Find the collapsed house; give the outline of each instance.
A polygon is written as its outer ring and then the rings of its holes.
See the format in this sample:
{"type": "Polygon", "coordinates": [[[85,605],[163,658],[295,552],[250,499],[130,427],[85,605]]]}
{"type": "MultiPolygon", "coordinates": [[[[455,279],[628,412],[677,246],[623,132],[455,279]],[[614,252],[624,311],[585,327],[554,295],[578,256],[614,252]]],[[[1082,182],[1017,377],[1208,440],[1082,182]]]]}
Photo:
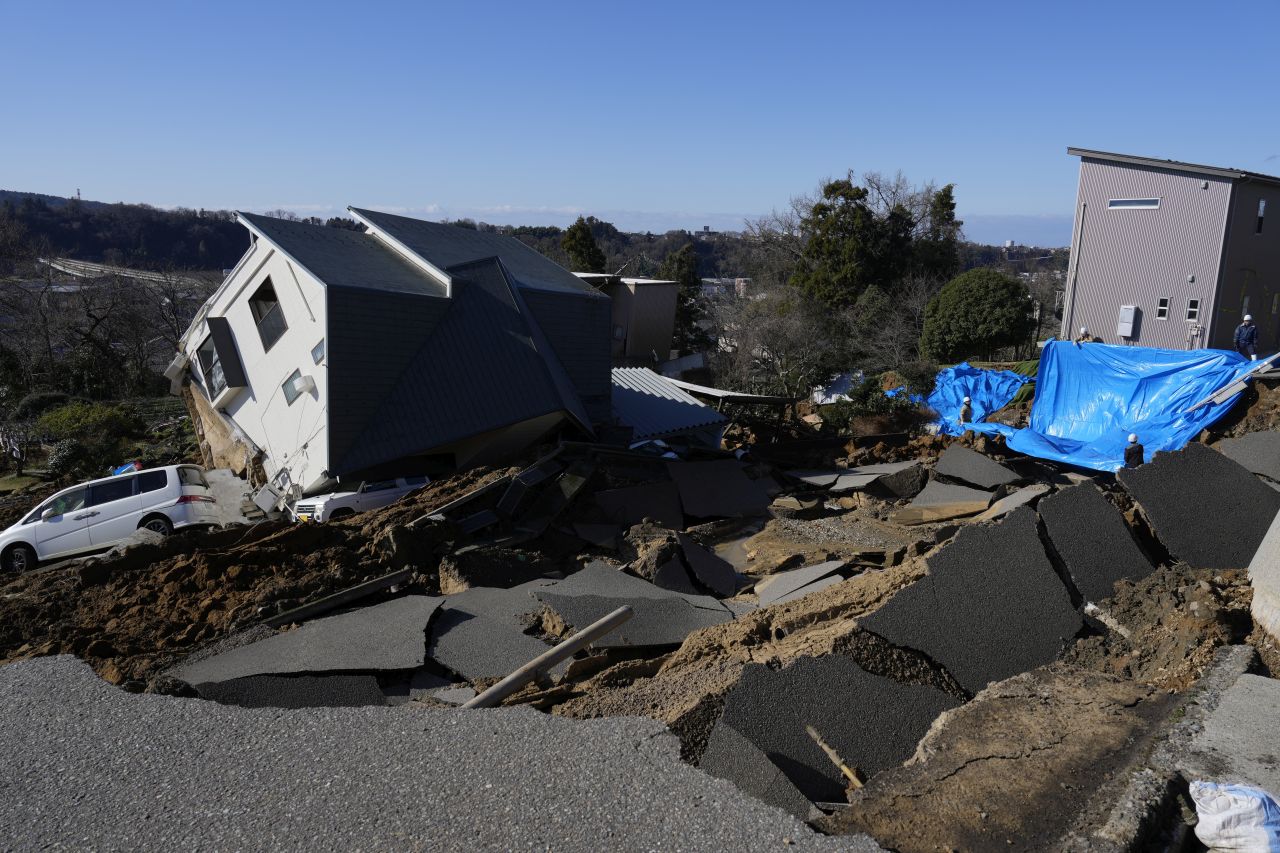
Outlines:
{"type": "Polygon", "coordinates": [[[349,207],[365,230],[357,232],[238,212],[237,218],[252,234],[250,248],[193,320],[166,375],[191,408],[207,466],[230,467],[264,488],[259,502],[280,503],[348,481],[438,473],[502,459],[564,428],[589,437],[610,412],[610,301],[605,295],[512,237],[349,207]]]}

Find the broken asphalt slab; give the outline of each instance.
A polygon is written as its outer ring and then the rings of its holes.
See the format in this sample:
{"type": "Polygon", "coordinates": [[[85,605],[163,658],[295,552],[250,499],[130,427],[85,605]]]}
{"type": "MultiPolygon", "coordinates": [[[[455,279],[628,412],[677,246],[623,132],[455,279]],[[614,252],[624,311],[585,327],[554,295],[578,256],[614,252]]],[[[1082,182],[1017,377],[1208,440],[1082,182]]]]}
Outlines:
{"type": "Polygon", "coordinates": [[[638,717],[572,721],[523,709],[468,711],[445,709],[331,708],[284,711],[253,710],[157,695],[132,695],[108,686],[76,659],[59,656],[0,666],[0,823],[27,850],[89,845],[102,850],[245,849],[305,850],[504,849],[595,851],[604,848],[778,850],[879,850],[869,839],[820,837],[795,819],[680,761],[679,743],[660,723],[638,717]]]}
{"type": "Polygon", "coordinates": [[[1037,508],[1054,551],[1062,561],[1076,588],[1086,601],[1095,603],[1113,597],[1115,582],[1122,580],[1137,580],[1151,573],[1154,567],[1137,545],[1119,510],[1093,484],[1083,484],[1065,489],[1042,501],[1037,508]]]}
{"type": "Polygon", "coordinates": [[[689,534],[677,533],[677,540],[680,545],[686,563],[698,582],[718,596],[732,596],[737,590],[741,579],[730,563],[700,545],[689,534]]]}
{"type": "Polygon", "coordinates": [[[680,497],[675,482],[661,481],[597,492],[594,497],[596,502],[608,518],[626,528],[649,519],[671,530],[684,530],[684,511],[681,506],[680,497]]]}
{"type": "Polygon", "coordinates": [[[815,807],[790,781],[778,766],[771,762],[766,754],[745,737],[728,725],[716,725],[713,729],[698,764],[699,768],[710,775],[732,782],[740,789],[764,803],[777,807],[802,820],[807,820],[815,807]]]}
{"type": "Polygon", "coordinates": [[[1237,438],[1226,438],[1216,445],[1215,449],[1255,474],[1263,475],[1274,481],[1280,482],[1280,432],[1272,431],[1260,431],[1246,434],[1237,438]]]}
{"type": "Polygon", "coordinates": [[[1011,484],[1021,479],[1020,475],[978,452],[954,443],[946,449],[935,466],[935,473],[985,489],[993,489],[998,486],[1011,484]]]}
{"type": "Polygon", "coordinates": [[[292,709],[316,707],[351,707],[387,705],[389,701],[373,675],[339,675],[303,676],[260,675],[202,684],[196,687],[202,698],[226,705],[234,705],[246,708],[275,708],[292,709]]]}
{"type": "Polygon", "coordinates": [[[908,525],[947,520],[977,514],[987,510],[993,496],[987,491],[931,480],[907,507],[897,511],[891,518],[894,523],[908,525]]]}
{"type": "Polygon", "coordinates": [[[170,675],[194,685],[259,675],[348,671],[406,670],[422,666],[425,661],[425,634],[428,623],[445,599],[428,596],[406,596],[401,598],[308,622],[293,630],[175,669],[170,675]]]}
{"type": "Polygon", "coordinates": [[[1051,491],[1051,487],[1044,484],[1034,484],[1022,488],[996,501],[985,511],[974,517],[973,521],[980,522],[995,520],[1002,517],[1018,507],[1029,504],[1051,491]]]}
{"type": "Polygon", "coordinates": [[[1173,556],[1195,568],[1236,569],[1247,567],[1280,509],[1280,493],[1268,487],[1240,464],[1198,442],[1191,442],[1182,451],[1157,453],[1152,462],[1133,469],[1121,469],[1116,477],[1141,508],[1159,540],[1173,556]]]}
{"type": "Polygon", "coordinates": [[[589,595],[610,598],[629,598],[682,599],[695,607],[719,613],[727,612],[725,606],[712,596],[697,594],[693,595],[663,589],[647,581],[629,574],[603,561],[593,561],[582,569],[559,581],[547,582],[535,589],[534,593],[545,592],[566,596],[589,595]]]}
{"type": "Polygon", "coordinates": [[[858,624],[894,645],[921,652],[949,672],[970,695],[978,692],[986,685],[1052,661],[1072,642],[1083,623],[1048,558],[1037,532],[1037,516],[1033,510],[1021,506],[996,524],[966,527],[952,541],[927,559],[928,574],[904,589],[858,624]]]}
{"type": "Polygon", "coordinates": [[[845,561],[835,560],[774,574],[761,581],[756,587],[760,607],[766,607],[799,590],[838,572],[846,565],[845,561]]]}
{"type": "Polygon", "coordinates": [[[771,500],[763,486],[747,477],[742,463],[733,458],[703,462],[670,462],[667,469],[679,492],[680,500],[687,514],[698,518],[739,517],[764,515],[771,500]]]}
{"type": "MultiPolygon", "coordinates": [[[[433,622],[427,652],[432,660],[463,678],[470,680],[504,677],[548,650],[549,645],[534,637],[524,633],[508,621],[471,613],[461,609],[443,609],[433,622]]],[[[554,671],[563,671],[564,663],[554,671]]]]}
{"type": "Polygon", "coordinates": [[[591,643],[593,647],[603,648],[670,646],[679,645],[694,631],[731,621],[734,615],[726,608],[719,612],[694,606],[681,598],[635,598],[589,595],[558,595],[554,589],[537,592],[539,599],[558,614],[573,630],[581,630],[622,606],[631,606],[634,615],[616,628],[591,643]]]}
{"type": "MultiPolygon", "coordinates": [[[[902,763],[915,749],[917,743],[940,713],[959,704],[957,700],[930,686],[904,685],[864,671],[850,658],[834,654],[819,658],[802,658],[778,671],[757,663],[745,666],[740,681],[726,694],[723,714],[716,727],[727,726],[752,743],[776,765],[805,797],[813,801],[843,801],[846,781],[838,768],[808,734],[805,726],[812,726],[848,766],[869,776],[902,763]]],[[[767,785],[768,779],[757,775],[745,784],[767,785]]]]}

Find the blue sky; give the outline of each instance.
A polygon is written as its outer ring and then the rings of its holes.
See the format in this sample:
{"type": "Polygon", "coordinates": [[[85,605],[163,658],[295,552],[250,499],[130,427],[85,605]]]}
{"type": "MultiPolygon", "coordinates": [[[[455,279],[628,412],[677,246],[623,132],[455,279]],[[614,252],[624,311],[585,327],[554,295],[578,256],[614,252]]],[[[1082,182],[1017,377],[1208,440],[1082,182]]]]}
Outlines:
{"type": "Polygon", "coordinates": [[[7,69],[1,83],[0,188],[175,206],[333,214],[350,204],[436,218],[469,216],[496,223],[565,224],[581,213],[594,214],[627,230],[734,228],[845,171],[903,172],[914,182],[952,183],[971,240],[1068,244],[1078,162],[1064,153],[1068,145],[1280,173],[1280,115],[1273,42],[1280,25],[1280,3],[1075,3],[565,3],[87,2],[0,0],[7,69]]]}

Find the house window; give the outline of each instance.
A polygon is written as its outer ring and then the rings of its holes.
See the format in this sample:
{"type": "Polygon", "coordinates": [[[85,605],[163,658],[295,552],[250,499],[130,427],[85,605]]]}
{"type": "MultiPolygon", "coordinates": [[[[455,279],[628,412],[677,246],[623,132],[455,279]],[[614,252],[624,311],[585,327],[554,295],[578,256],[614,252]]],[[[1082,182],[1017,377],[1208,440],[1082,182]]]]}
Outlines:
{"type": "Polygon", "coordinates": [[[249,306],[260,335],[264,351],[268,351],[287,329],[286,323],[270,278],[268,277],[249,300],[249,306]]]}
{"type": "Polygon", "coordinates": [[[1161,202],[1160,198],[1132,198],[1128,199],[1112,199],[1108,201],[1108,209],[1159,209],[1161,202]]]}
{"type": "Polygon", "coordinates": [[[1169,304],[1170,300],[1166,296],[1158,299],[1156,319],[1163,320],[1167,320],[1169,312],[1169,304]]]}
{"type": "Polygon", "coordinates": [[[1250,297],[1246,295],[1243,297],[1241,310],[1240,312],[1242,316],[1249,313],[1249,307],[1250,297]]]}
{"type": "Polygon", "coordinates": [[[321,341],[316,344],[311,351],[314,364],[318,364],[325,358],[325,342],[323,338],[321,341]]]}
{"type": "Polygon", "coordinates": [[[1256,229],[1255,233],[1260,234],[1263,232],[1263,226],[1265,213],[1266,201],[1265,199],[1260,199],[1258,206],[1256,229]]]}
{"type": "Polygon", "coordinates": [[[301,378],[300,369],[294,371],[283,383],[282,388],[288,404],[292,405],[299,396],[301,396],[301,391],[299,387],[301,378]]]}
{"type": "Polygon", "coordinates": [[[1186,312],[1186,321],[1194,321],[1198,320],[1199,308],[1200,299],[1189,299],[1186,312]]]}
{"type": "Polygon", "coordinates": [[[211,401],[217,398],[227,387],[225,376],[211,334],[203,342],[197,350],[198,361],[206,392],[211,401]]]}

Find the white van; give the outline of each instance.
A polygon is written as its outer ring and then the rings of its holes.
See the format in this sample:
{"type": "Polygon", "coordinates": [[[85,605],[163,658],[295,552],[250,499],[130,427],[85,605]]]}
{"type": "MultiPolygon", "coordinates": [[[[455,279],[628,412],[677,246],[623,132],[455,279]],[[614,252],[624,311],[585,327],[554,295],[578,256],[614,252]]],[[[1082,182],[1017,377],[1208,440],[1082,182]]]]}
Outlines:
{"type": "Polygon", "coordinates": [[[45,501],[17,523],[0,533],[0,566],[3,570],[21,572],[35,567],[39,561],[109,548],[143,527],[166,536],[178,528],[218,524],[218,514],[203,469],[192,465],[179,465],[133,472],[92,481],[63,490],[45,501]]]}
{"type": "Polygon", "coordinates": [[[429,478],[425,476],[416,476],[377,481],[362,481],[355,491],[339,491],[301,499],[292,508],[293,517],[299,521],[322,521],[336,520],[352,516],[356,513],[387,506],[429,482],[429,478]]]}

